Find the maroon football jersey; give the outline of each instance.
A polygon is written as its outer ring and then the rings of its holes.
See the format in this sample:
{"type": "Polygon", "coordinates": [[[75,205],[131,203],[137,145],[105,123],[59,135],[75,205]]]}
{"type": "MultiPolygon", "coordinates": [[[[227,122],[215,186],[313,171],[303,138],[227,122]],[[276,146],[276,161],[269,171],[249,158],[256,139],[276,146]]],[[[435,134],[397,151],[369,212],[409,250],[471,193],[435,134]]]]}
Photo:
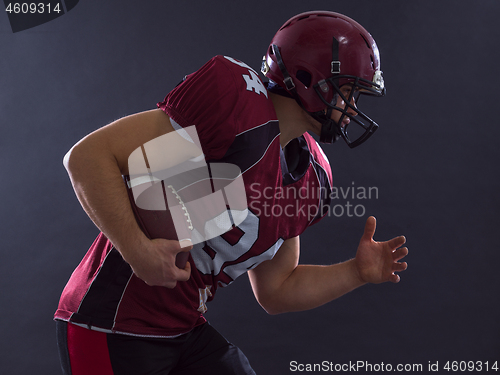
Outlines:
{"type": "Polygon", "coordinates": [[[241,223],[219,236],[194,245],[189,260],[192,266],[191,278],[185,282],[178,282],[176,288],[151,287],[135,276],[130,267],[102,233],[98,237],[71,277],[63,292],[55,318],[73,322],[104,331],[148,336],[171,337],[187,332],[205,321],[203,314],[206,310],[206,303],[213,299],[217,288],[228,285],[239,276],[266,260],[272,259],[284,240],[300,235],[307,227],[319,221],[328,212],[332,183],[331,171],[327,158],[315,140],[306,133],[290,143],[291,157],[286,156],[279,143],[279,124],[267,90],[255,71],[245,64],[228,57],[216,56],[197,71],[188,76],[157,105],[170,116],[173,127],[179,129],[194,125],[207,163],[230,163],[238,166],[242,173],[246,194],[248,208],[242,213],[246,216],[241,223]]]}

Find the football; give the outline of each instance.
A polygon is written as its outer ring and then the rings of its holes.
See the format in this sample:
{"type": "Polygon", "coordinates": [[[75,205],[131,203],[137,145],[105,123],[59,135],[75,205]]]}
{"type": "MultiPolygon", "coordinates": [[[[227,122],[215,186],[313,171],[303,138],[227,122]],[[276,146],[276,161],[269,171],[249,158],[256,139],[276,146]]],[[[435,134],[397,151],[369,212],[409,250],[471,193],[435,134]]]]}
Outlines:
{"type": "MultiPolygon", "coordinates": [[[[190,240],[193,245],[206,241],[221,235],[238,225],[245,219],[247,211],[246,198],[243,180],[238,166],[225,163],[211,163],[202,167],[185,170],[179,173],[166,173],[158,172],[154,174],[140,175],[132,177],[124,176],[132,208],[139,226],[150,239],[161,238],[180,241],[190,240]]],[[[183,269],[189,256],[189,252],[182,252],[177,255],[176,265],[183,269]]]]}
{"type": "MultiPolygon", "coordinates": [[[[165,186],[164,181],[141,180],[137,179],[131,181],[129,176],[124,176],[131,205],[136,219],[141,229],[149,239],[161,238],[180,241],[188,239],[191,240],[191,233],[193,228],[189,214],[181,198],[176,191],[171,185],[165,186]]],[[[176,258],[176,267],[183,269],[189,258],[189,252],[179,252],[176,258]]]]}

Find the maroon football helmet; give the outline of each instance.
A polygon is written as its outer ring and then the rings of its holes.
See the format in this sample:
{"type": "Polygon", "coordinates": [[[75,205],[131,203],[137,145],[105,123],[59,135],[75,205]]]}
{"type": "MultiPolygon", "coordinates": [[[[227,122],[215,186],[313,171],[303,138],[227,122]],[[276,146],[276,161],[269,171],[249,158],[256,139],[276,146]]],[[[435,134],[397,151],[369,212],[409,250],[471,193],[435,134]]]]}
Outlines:
{"type": "Polygon", "coordinates": [[[337,13],[325,11],[314,11],[300,14],[293,17],[280,28],[272,40],[262,64],[262,73],[271,81],[287,91],[310,115],[322,124],[320,141],[331,144],[341,136],[351,148],[358,146],[370,137],[379,126],[355,106],[352,101],[357,102],[360,94],[379,96],[385,95],[384,81],[380,69],[380,60],[378,48],[373,38],[360,24],[348,17],[337,13]],[[337,124],[329,118],[333,110],[341,111],[341,118],[337,124]],[[352,87],[349,95],[345,96],[340,89],[344,84],[352,87]],[[336,106],[339,94],[346,104],[343,109],[336,106]],[[346,126],[341,126],[346,115],[352,121],[346,126]],[[354,123],[360,126],[355,129],[349,127],[354,123]]]}

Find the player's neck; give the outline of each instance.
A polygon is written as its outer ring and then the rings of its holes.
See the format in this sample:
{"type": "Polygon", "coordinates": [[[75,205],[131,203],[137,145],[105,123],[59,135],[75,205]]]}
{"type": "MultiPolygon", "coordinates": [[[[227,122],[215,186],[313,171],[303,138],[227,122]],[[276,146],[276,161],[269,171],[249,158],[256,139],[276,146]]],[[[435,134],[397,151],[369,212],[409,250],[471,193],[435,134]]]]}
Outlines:
{"type": "Polygon", "coordinates": [[[280,142],[282,149],[293,139],[299,137],[307,131],[307,124],[305,120],[305,115],[308,116],[303,109],[298,105],[294,99],[281,96],[273,93],[269,93],[271,99],[279,122],[280,132],[280,142]]]}

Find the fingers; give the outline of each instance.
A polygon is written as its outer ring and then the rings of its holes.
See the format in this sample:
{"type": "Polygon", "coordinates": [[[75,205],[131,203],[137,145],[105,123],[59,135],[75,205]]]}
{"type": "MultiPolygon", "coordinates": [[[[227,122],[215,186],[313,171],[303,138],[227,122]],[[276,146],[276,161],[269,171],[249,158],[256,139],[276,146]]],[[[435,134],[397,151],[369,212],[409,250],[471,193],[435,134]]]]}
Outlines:
{"type": "Polygon", "coordinates": [[[398,262],[408,254],[408,247],[402,247],[406,242],[405,236],[399,236],[384,242],[378,242],[373,240],[376,229],[376,217],[370,216],[366,221],[363,235],[361,241],[369,241],[370,243],[359,244],[358,252],[362,249],[364,257],[368,257],[368,253],[372,251],[373,262],[380,261],[383,259],[383,274],[381,282],[388,281],[395,283],[400,282],[400,276],[395,272],[401,272],[407,269],[407,262],[398,262]]]}
{"type": "Polygon", "coordinates": [[[398,261],[405,257],[409,252],[407,247],[402,247],[404,248],[400,248],[394,251],[393,252],[392,257],[393,255],[393,260],[397,262],[398,261]]]}
{"type": "Polygon", "coordinates": [[[176,279],[179,281],[185,281],[189,280],[191,272],[191,266],[189,261],[187,261],[183,269],[179,269],[179,273],[177,273],[177,275],[176,279]]]}
{"type": "Polygon", "coordinates": [[[154,245],[148,257],[139,271],[138,276],[150,286],[161,286],[174,289],[179,281],[189,281],[191,274],[191,264],[186,260],[189,256],[189,252],[193,247],[191,240],[176,241],[178,240],[153,239],[151,243],[154,245]],[[182,259],[177,262],[178,254],[182,259]]]}
{"type": "Polygon", "coordinates": [[[372,240],[373,237],[376,229],[376,218],[372,216],[371,216],[367,219],[364,230],[363,239],[368,240],[372,240]]]}
{"type": "MultiPolygon", "coordinates": [[[[397,272],[401,272],[407,269],[408,266],[406,262],[394,262],[392,266],[392,271],[393,271],[389,278],[390,283],[391,282],[396,283],[400,282],[400,276],[394,273],[397,272]]],[[[407,251],[402,251],[402,253],[406,252],[406,254],[408,253],[407,249],[403,248],[398,250],[405,250],[407,251]]]]}
{"type": "Polygon", "coordinates": [[[168,288],[171,289],[175,288],[177,284],[177,282],[182,281],[188,281],[190,277],[191,271],[191,266],[189,262],[186,262],[184,269],[180,269],[175,266],[172,269],[172,276],[167,279],[169,280],[164,280],[160,285],[168,288]]]}
{"type": "Polygon", "coordinates": [[[387,242],[389,247],[392,249],[396,249],[403,245],[405,242],[406,244],[406,240],[405,236],[400,236],[392,239],[387,242]]]}
{"type": "Polygon", "coordinates": [[[187,239],[184,239],[179,241],[180,249],[181,247],[182,251],[189,251],[193,248],[193,244],[192,244],[191,240],[187,239]]]}
{"type": "Polygon", "coordinates": [[[400,276],[396,274],[395,275],[394,273],[390,276],[389,281],[393,283],[398,283],[400,280],[400,276]]]}
{"type": "MultiPolygon", "coordinates": [[[[367,240],[372,241],[376,230],[376,218],[373,216],[369,216],[366,222],[363,235],[362,240],[367,240]]],[[[387,245],[392,249],[396,249],[403,245],[406,241],[405,236],[399,236],[387,241],[387,245]]]]}
{"type": "Polygon", "coordinates": [[[392,271],[395,272],[399,272],[403,271],[407,269],[407,263],[405,262],[401,262],[403,263],[394,263],[392,267],[392,271]]]}

